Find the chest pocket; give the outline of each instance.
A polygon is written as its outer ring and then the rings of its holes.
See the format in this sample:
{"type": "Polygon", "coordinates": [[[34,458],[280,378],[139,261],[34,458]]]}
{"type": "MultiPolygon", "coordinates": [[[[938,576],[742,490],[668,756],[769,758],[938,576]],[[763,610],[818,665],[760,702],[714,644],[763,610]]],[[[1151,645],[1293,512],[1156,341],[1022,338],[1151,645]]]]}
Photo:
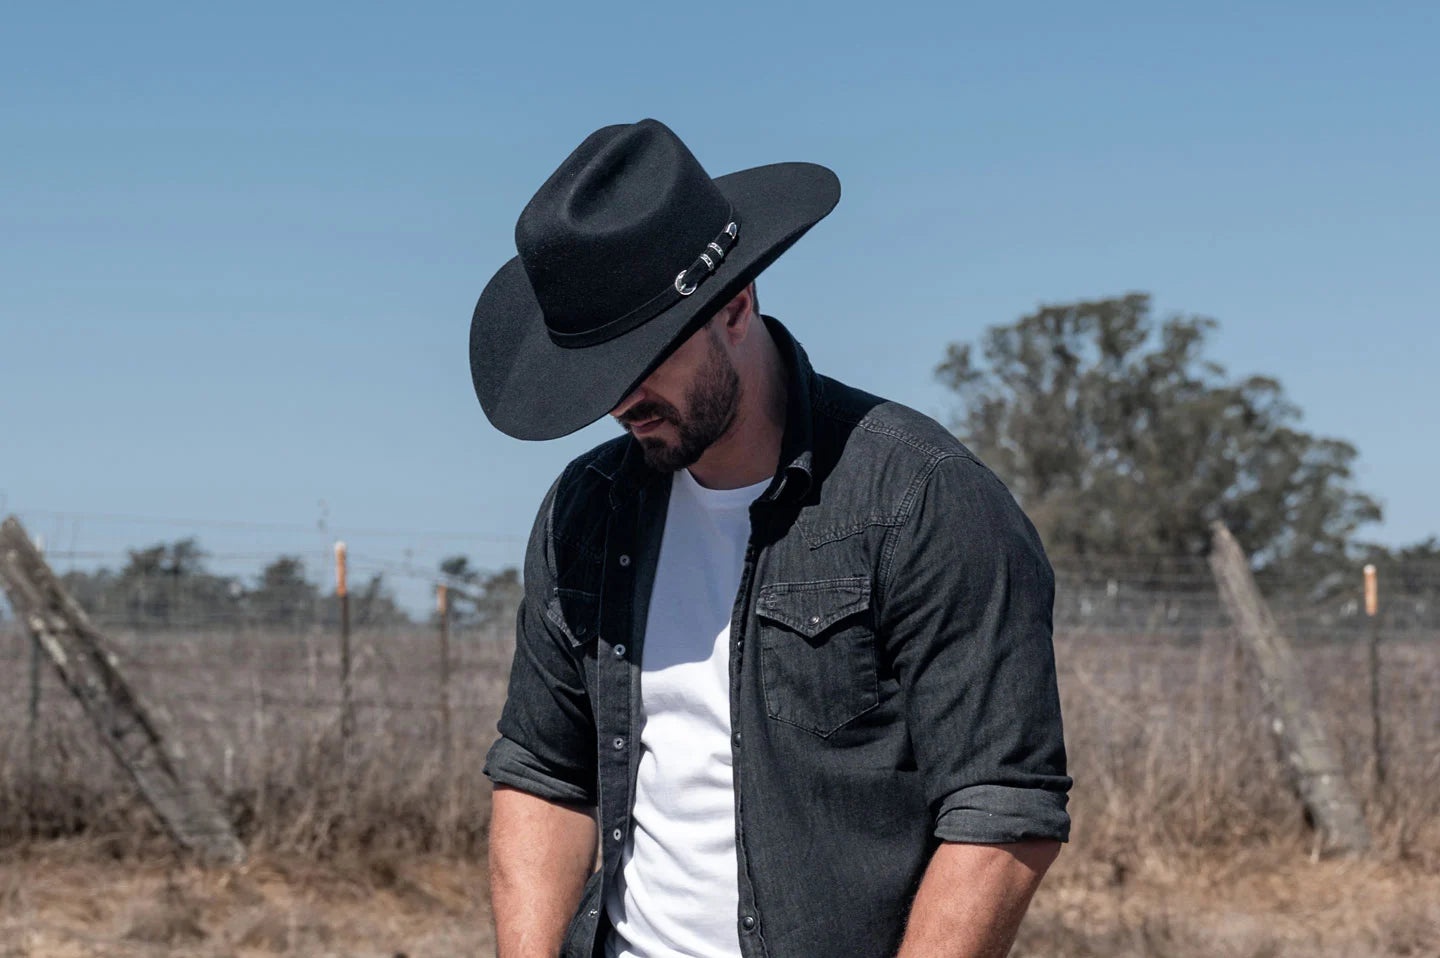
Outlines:
{"type": "Polygon", "coordinates": [[[790,724],[825,737],[879,703],[879,685],[868,576],[805,582],[773,583],[761,587],[756,603],[764,696],[769,717],[790,724]]]}
{"type": "Polygon", "coordinates": [[[545,615],[566,637],[573,648],[580,647],[598,636],[600,598],[596,594],[573,589],[557,588],[546,603],[545,615]]]}

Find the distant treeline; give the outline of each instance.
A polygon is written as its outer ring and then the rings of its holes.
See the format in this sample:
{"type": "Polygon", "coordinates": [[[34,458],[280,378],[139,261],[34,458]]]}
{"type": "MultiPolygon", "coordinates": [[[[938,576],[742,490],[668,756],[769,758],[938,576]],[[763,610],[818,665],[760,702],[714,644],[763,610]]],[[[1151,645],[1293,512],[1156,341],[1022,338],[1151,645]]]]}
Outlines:
{"type": "MultiPolygon", "coordinates": [[[[281,554],[253,577],[212,573],[205,565],[206,554],[193,537],[131,550],[123,567],[67,572],[60,576],[63,585],[98,624],[140,628],[191,628],[210,625],[257,626],[301,628],[339,624],[339,597],[310,578],[301,557],[281,554]]],[[[487,574],[471,566],[464,556],[445,559],[436,578],[451,585],[451,618],[457,626],[483,626],[511,612],[521,590],[516,569],[487,574]]],[[[349,611],[352,627],[380,627],[414,623],[413,617],[397,603],[382,572],[350,583],[349,611]]]]}

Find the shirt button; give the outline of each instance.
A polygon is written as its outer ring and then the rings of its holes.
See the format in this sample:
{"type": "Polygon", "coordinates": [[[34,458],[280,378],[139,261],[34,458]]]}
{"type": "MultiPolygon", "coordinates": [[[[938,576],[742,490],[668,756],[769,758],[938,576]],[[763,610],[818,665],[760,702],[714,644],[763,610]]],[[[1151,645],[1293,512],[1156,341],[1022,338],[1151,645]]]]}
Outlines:
{"type": "Polygon", "coordinates": [[[631,560],[627,553],[619,556],[618,562],[621,567],[629,567],[631,560]]]}
{"type": "Polygon", "coordinates": [[[741,733],[737,731],[733,735],[733,741],[736,746],[739,746],[741,743],[741,733]]]}
{"type": "Polygon", "coordinates": [[[617,737],[613,739],[612,745],[615,750],[620,750],[624,748],[624,739],[620,737],[617,737]]]}
{"type": "Polygon", "coordinates": [[[740,919],[740,926],[743,931],[748,932],[754,929],[756,922],[754,917],[750,915],[746,915],[740,919]]]}
{"type": "Polygon", "coordinates": [[[617,828],[612,831],[612,837],[615,841],[619,841],[623,838],[623,833],[621,829],[617,828]]]}
{"type": "Polygon", "coordinates": [[[813,625],[818,624],[820,620],[820,616],[812,616],[809,621],[813,625]]]}
{"type": "Polygon", "coordinates": [[[623,644],[618,644],[613,647],[613,654],[617,657],[624,657],[626,650],[626,646],[623,644]]]}

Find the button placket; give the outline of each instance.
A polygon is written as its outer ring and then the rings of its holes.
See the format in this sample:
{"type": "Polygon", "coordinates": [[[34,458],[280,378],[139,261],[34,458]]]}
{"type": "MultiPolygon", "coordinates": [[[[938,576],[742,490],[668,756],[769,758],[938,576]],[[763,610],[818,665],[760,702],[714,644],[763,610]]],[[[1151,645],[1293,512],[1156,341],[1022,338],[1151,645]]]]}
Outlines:
{"type": "Polygon", "coordinates": [[[609,750],[602,745],[602,785],[605,801],[603,833],[612,844],[607,871],[619,867],[620,852],[627,840],[631,814],[630,799],[637,749],[629,747],[637,740],[633,699],[637,695],[638,664],[627,654],[636,641],[633,618],[634,596],[638,569],[633,534],[638,527],[635,512],[638,503],[631,502],[620,507],[608,521],[603,552],[611,558],[605,567],[601,621],[602,635],[610,637],[609,654],[600,654],[602,682],[597,720],[600,724],[601,743],[609,742],[609,750]]]}

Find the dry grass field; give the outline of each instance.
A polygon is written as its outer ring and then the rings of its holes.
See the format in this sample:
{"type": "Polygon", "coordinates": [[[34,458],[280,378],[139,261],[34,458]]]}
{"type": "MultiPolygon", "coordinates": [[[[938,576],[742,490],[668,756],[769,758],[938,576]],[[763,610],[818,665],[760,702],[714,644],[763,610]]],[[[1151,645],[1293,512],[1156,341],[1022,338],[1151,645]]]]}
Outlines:
{"type": "MultiPolygon", "coordinates": [[[[492,636],[455,635],[452,687],[453,748],[447,762],[442,745],[434,636],[417,628],[406,634],[357,634],[357,732],[346,759],[341,746],[333,635],[224,631],[166,636],[115,633],[129,671],[191,761],[217,788],[253,855],[241,868],[202,869],[178,859],[63,690],[46,675],[33,753],[26,713],[28,668],[20,639],[0,632],[8,682],[0,686],[0,958],[88,956],[448,956],[492,953],[484,872],[489,789],[479,770],[502,698],[509,644],[492,636]]],[[[1373,790],[1363,648],[1311,643],[1300,648],[1312,688],[1341,747],[1346,774],[1364,793],[1376,848],[1363,860],[1317,858],[1260,716],[1258,694],[1229,635],[1210,631],[1192,642],[1071,632],[1056,637],[1072,773],[1074,837],[1035,901],[1014,955],[1134,958],[1440,956],[1440,641],[1417,637],[1385,644],[1383,665],[1388,782],[1373,790]]]]}

